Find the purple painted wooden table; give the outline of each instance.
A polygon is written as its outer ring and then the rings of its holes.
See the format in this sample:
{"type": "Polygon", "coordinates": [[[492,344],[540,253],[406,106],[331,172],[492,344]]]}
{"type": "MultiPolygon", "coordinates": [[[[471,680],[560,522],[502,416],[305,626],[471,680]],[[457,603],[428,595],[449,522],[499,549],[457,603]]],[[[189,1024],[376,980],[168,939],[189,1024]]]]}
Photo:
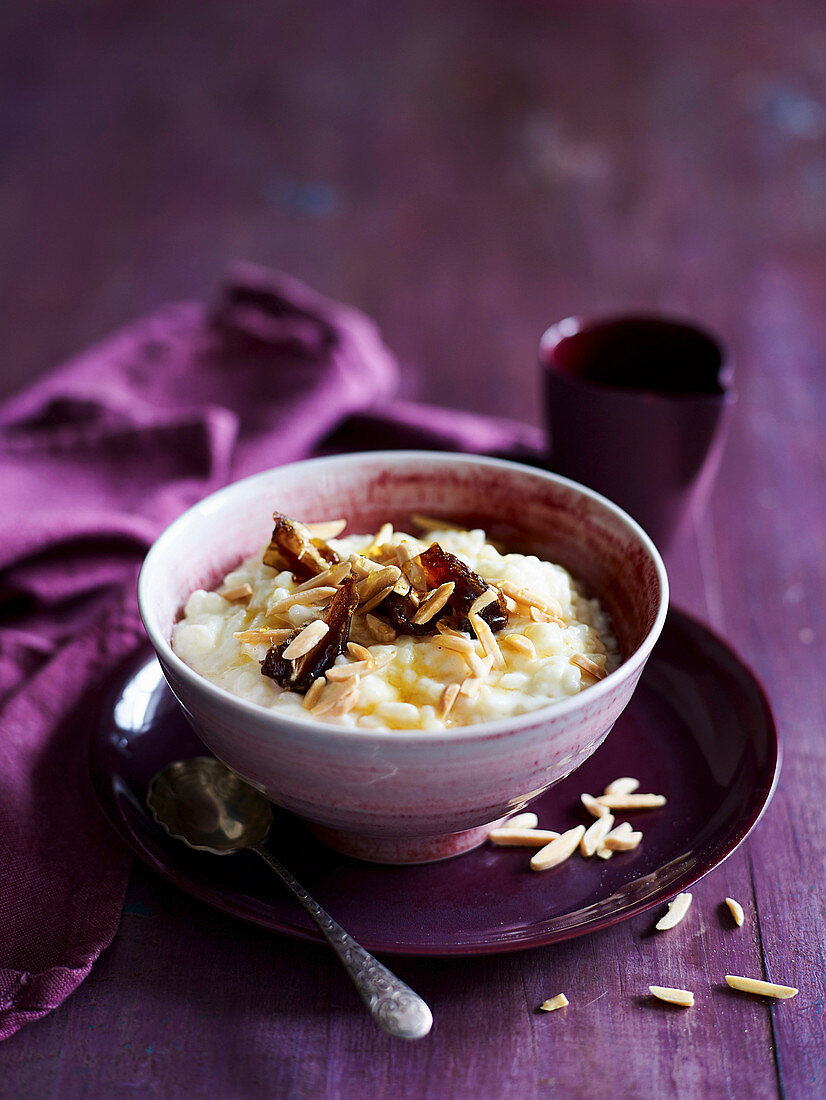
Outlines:
{"type": "Polygon", "coordinates": [[[167,299],[207,293],[228,257],[242,256],[283,267],[374,314],[405,365],[407,394],[537,422],[536,343],[545,324],[573,312],[651,306],[696,316],[723,333],[738,355],[740,406],[711,509],[669,560],[675,602],[714,626],[757,671],[769,692],[787,752],[778,795],[751,841],[695,889],[695,921],[669,935],[651,938],[646,914],[592,937],[514,955],[456,960],[395,959],[397,972],[430,1000],[438,1023],[427,1041],[405,1046],[377,1034],[327,951],[274,936],[207,909],[136,865],[120,932],[85,984],[62,1008],[0,1048],[4,1097],[162,1096],[259,1097],[433,1096],[810,1097],[826,1095],[823,839],[812,815],[826,784],[824,638],[826,347],[826,67],[826,17],[818,4],[487,3],[236,6],[214,1],[127,5],[47,1],[6,5],[0,239],[9,277],[0,296],[6,392],[112,327],[167,299]],[[797,1000],[773,1005],[712,989],[725,971],[774,976],[801,987],[797,1000]],[[699,992],[701,1004],[687,1012],[652,1007],[642,995],[666,973],[699,992]],[[728,894],[757,914],[736,937],[727,933],[717,909],[728,894]],[[563,1013],[536,1014],[540,1001],[564,989],[572,1003],[563,1013]]]}

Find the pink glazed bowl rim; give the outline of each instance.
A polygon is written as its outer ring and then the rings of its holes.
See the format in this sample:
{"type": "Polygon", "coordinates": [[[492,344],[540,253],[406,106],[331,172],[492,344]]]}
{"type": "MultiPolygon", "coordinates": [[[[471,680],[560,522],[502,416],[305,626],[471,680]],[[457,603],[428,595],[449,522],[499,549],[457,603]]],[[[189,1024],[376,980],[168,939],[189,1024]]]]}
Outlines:
{"type": "Polygon", "coordinates": [[[540,469],[505,460],[476,455],[434,451],[402,450],[361,452],[308,459],[265,470],[232,483],[204,497],[174,520],[153,543],[145,558],[138,579],[138,606],[146,632],[161,661],[194,690],[200,691],[220,705],[238,710],[239,720],[245,715],[271,723],[273,729],[315,739],[356,740],[373,744],[382,742],[433,745],[438,741],[458,742],[493,739],[537,724],[546,716],[565,717],[586,704],[594,703],[645,664],[663,628],[668,610],[669,584],[663,559],[650,537],[633,518],[606,497],[574,481],[540,469]],[[326,466],[356,466],[379,461],[390,466],[412,462],[447,465],[468,465],[527,476],[576,491],[612,514],[643,545],[655,568],[661,594],[655,620],[639,647],[604,679],[573,696],[515,716],[443,730],[388,730],[340,726],[308,718],[290,718],[224,690],[190,668],[173,650],[169,641],[153,622],[151,579],[157,560],[195,513],[214,510],[241,487],[268,480],[276,472],[280,475],[326,466]]]}

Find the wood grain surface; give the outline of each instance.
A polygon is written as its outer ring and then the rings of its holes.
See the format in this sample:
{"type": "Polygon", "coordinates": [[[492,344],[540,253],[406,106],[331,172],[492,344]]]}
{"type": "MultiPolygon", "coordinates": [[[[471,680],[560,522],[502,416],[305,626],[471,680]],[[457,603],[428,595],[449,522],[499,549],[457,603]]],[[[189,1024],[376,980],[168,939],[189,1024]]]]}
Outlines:
{"type": "Polygon", "coordinates": [[[696,888],[691,920],[655,938],[648,915],[564,945],[479,960],[393,960],[396,971],[432,1003],[437,1024],[428,1040],[406,1046],[376,1033],[329,953],[268,934],[208,910],[136,865],[119,934],[82,988],[60,1009],[0,1048],[0,1095],[11,1097],[515,1097],[821,1097],[826,1095],[826,1031],[823,798],[826,776],[825,577],[826,496],[826,11],[813,3],[486,2],[229,4],[222,1],[10,0],[2,12],[0,239],[4,260],[0,315],[3,392],[11,392],[93,339],[161,302],[208,295],[231,257],[279,266],[373,314],[405,367],[405,395],[539,423],[536,344],[545,325],[568,314],[651,306],[700,318],[723,335],[736,354],[740,402],[711,508],[668,559],[675,603],[713,625],[758,673],[771,699],[786,751],[779,792],[754,837],[696,888]],[[728,971],[799,985],[797,999],[774,1005],[720,988],[728,971]],[[693,1010],[652,1004],[649,983],[685,986],[698,994],[693,1010]],[[720,907],[726,894],[742,901],[748,921],[737,931],[720,907]],[[535,1007],[562,990],[571,1006],[548,1015],[535,1007]]]}

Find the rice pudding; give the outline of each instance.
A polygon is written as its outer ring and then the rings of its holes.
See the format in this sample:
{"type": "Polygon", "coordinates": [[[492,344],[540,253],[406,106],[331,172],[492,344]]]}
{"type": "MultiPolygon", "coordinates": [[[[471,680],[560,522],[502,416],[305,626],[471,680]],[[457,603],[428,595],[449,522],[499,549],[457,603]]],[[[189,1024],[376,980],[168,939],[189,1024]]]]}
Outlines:
{"type": "Polygon", "coordinates": [[[483,529],[467,530],[417,516],[417,536],[397,531],[387,524],[375,535],[343,535],[344,521],[306,526],[276,513],[273,538],[263,553],[249,557],[227,575],[217,590],[193,592],[172,632],[172,649],[195,671],[228,692],[291,717],[307,717],[344,726],[383,729],[441,729],[488,721],[535,710],[584,690],[618,666],[619,658],[610,623],[597,600],[585,597],[565,568],[534,556],[507,552],[489,542],[483,529]]]}

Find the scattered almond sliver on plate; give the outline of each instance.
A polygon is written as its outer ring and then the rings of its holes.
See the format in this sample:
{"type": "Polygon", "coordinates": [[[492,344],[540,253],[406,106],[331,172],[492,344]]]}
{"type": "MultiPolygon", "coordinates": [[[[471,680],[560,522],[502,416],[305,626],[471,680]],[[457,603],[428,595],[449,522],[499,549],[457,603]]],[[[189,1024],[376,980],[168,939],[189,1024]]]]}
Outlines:
{"type": "Polygon", "coordinates": [[[681,922],[687,913],[692,902],[693,896],[690,892],[684,892],[677,895],[673,900],[668,903],[668,909],[665,915],[659,920],[655,926],[656,931],[661,931],[671,929],[681,922]]]}
{"type": "Polygon", "coordinates": [[[625,795],[630,794],[638,790],[640,783],[637,779],[630,777],[620,777],[607,785],[603,793],[604,796],[617,795],[625,795]]]}
{"type": "Polygon", "coordinates": [[[604,846],[605,839],[612,830],[615,818],[609,813],[596,819],[586,830],[580,843],[580,850],[582,855],[587,858],[594,856],[600,848],[604,846]]]}
{"type": "Polygon", "coordinates": [[[631,851],[638,847],[642,840],[643,834],[638,831],[629,830],[617,834],[616,830],[606,836],[601,846],[603,848],[612,851],[631,851]]]}
{"type": "Polygon", "coordinates": [[[539,1007],[539,1011],[550,1012],[568,1006],[569,1002],[565,994],[561,993],[543,1002],[539,1007]]]}
{"type": "Polygon", "coordinates": [[[730,988],[740,991],[770,997],[777,999],[790,999],[796,996],[799,992],[797,988],[773,983],[762,980],[726,974],[725,979],[730,988]]]}
{"type": "Polygon", "coordinates": [[[491,831],[488,835],[492,843],[497,846],[511,846],[540,848],[559,838],[560,834],[554,831],[525,828],[502,828],[491,831]]]}
{"type": "Polygon", "coordinates": [[[583,793],[580,797],[583,805],[590,814],[595,817],[602,817],[607,816],[610,812],[609,808],[604,805],[595,798],[589,794],[583,793]]]}
{"type": "Polygon", "coordinates": [[[743,925],[745,917],[744,911],[741,905],[734,899],[730,897],[726,897],[725,902],[737,926],[740,927],[743,925]]]}
{"type": "Polygon", "coordinates": [[[693,992],[683,989],[650,985],[649,990],[654,997],[662,1001],[683,1007],[692,1007],[694,1004],[694,996],[693,992]]]}
{"type": "Polygon", "coordinates": [[[597,803],[610,810],[637,810],[660,807],[666,804],[666,798],[662,795],[647,793],[641,794],[630,793],[622,794],[601,795],[596,798],[597,803]]]}
{"type": "Polygon", "coordinates": [[[585,826],[580,825],[563,833],[548,844],[533,856],[530,862],[531,869],[535,871],[542,871],[547,870],[567,860],[577,848],[585,832],[585,826]]]}
{"type": "Polygon", "coordinates": [[[536,814],[532,812],[523,812],[506,819],[500,826],[501,829],[513,828],[520,829],[536,829],[538,826],[538,818],[536,814]]]}

